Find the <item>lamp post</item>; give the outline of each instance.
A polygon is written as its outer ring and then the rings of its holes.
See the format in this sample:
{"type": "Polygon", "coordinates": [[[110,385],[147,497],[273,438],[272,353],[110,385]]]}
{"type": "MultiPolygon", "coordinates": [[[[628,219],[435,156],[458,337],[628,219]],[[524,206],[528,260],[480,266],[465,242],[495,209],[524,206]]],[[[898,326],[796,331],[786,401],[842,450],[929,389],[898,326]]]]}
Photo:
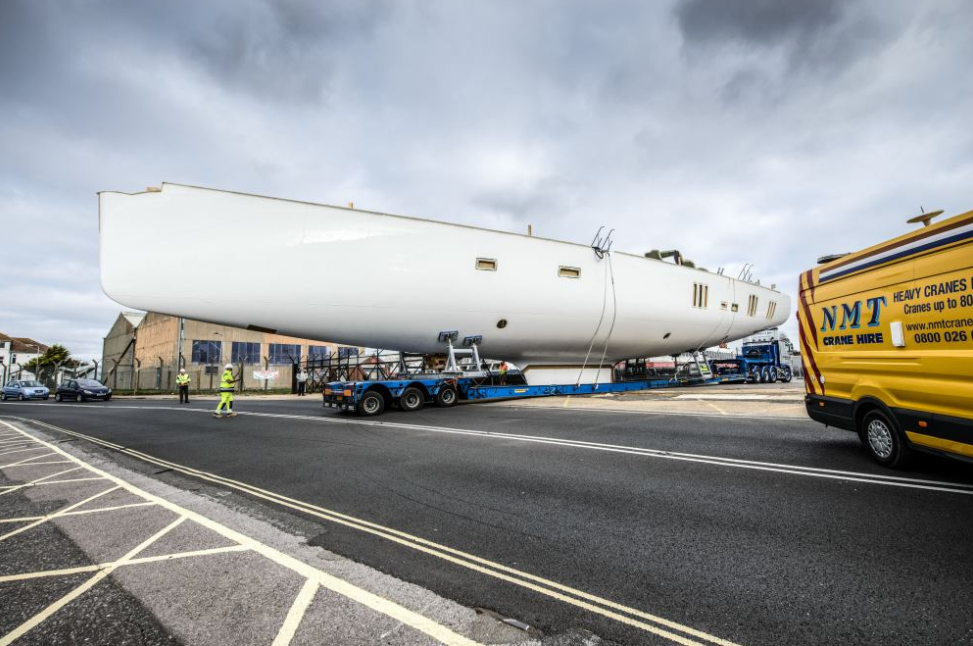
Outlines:
{"type": "MultiPolygon", "coordinates": [[[[223,334],[219,332],[214,331],[213,334],[215,336],[220,337],[219,343],[220,351],[220,359],[222,359],[222,340],[223,334]]],[[[213,377],[219,369],[218,364],[215,364],[217,367],[217,371],[211,372],[210,377],[210,388],[212,391],[213,385],[213,377]]]]}
{"type": "Polygon", "coordinates": [[[35,362],[34,379],[38,381],[42,380],[41,379],[40,374],[40,363],[41,353],[39,345],[35,344],[25,344],[30,347],[34,347],[37,352],[35,358],[35,362]]]}

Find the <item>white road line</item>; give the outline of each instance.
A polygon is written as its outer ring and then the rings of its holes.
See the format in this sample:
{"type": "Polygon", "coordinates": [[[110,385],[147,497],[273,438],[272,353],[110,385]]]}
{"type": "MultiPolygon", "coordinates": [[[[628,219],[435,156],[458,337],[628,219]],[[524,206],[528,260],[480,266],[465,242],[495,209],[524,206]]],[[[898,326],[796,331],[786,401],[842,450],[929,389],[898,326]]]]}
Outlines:
{"type": "MultiPolygon", "coordinates": [[[[973,485],[945,481],[925,480],[880,474],[873,474],[723,457],[701,454],[696,454],[567,439],[445,427],[366,420],[339,420],[330,418],[253,412],[244,412],[239,415],[274,418],[297,419],[318,422],[382,427],[458,435],[465,435],[554,445],[635,455],[672,460],[693,462],[802,476],[851,481],[964,494],[973,494],[973,485]]],[[[158,407],[131,407],[145,410],[158,407]]],[[[184,410],[176,408],[166,407],[170,410],[184,410]]]]}
{"type": "Polygon", "coordinates": [[[273,642],[271,646],[289,646],[308,608],[313,601],[319,586],[316,580],[308,579],[299,592],[273,642]]]}
{"type": "Polygon", "coordinates": [[[182,516],[137,546],[112,565],[103,569],[79,586],[34,616],[0,639],[0,646],[8,646],[95,585],[110,574],[120,565],[129,560],[187,519],[187,518],[182,516]]]}
{"type": "MultiPolygon", "coordinates": [[[[308,579],[314,579],[320,586],[324,587],[426,634],[434,639],[450,646],[481,646],[476,642],[463,636],[442,625],[391,600],[366,590],[311,566],[199,514],[144,491],[104,471],[85,463],[55,446],[41,440],[35,440],[72,461],[116,484],[113,489],[123,488],[144,499],[155,503],[218,533],[227,538],[258,553],[277,564],[293,571],[308,579]]],[[[7,642],[9,635],[0,640],[0,646],[6,646],[20,634],[7,642]]],[[[1,419],[0,424],[27,435],[1,419]]],[[[47,618],[51,613],[40,619],[37,623],[47,618]]],[[[76,507],[87,501],[71,506],[76,507]]]]}
{"type": "Polygon", "coordinates": [[[228,553],[250,551],[247,547],[239,545],[213,548],[131,559],[127,561],[117,561],[85,566],[55,570],[48,570],[12,575],[0,576],[0,583],[64,576],[88,572],[92,572],[108,568],[125,567],[180,559],[228,553]]]}
{"type": "Polygon", "coordinates": [[[722,419],[736,419],[758,421],[792,422],[811,423],[812,420],[800,417],[784,416],[763,416],[756,417],[750,414],[742,413],[728,413],[724,414],[678,411],[646,410],[633,410],[591,406],[581,406],[569,407],[566,402],[563,406],[533,404],[527,405],[514,404],[501,402],[476,404],[483,407],[513,409],[521,411],[540,410],[558,411],[572,413],[585,412],[612,414],[654,416],[695,417],[722,419]]]}
{"type": "MultiPolygon", "coordinates": [[[[918,479],[887,475],[829,469],[681,452],[548,437],[402,423],[370,420],[336,418],[256,412],[239,412],[240,416],[263,417],[277,419],[294,419],[329,424],[366,426],[469,436],[553,445],[575,448],[610,452],[679,461],[690,462],[808,477],[812,477],[962,494],[973,495],[973,485],[943,481],[918,479]]],[[[201,409],[183,409],[174,407],[112,406],[118,408],[138,410],[169,410],[187,413],[211,413],[201,409]]],[[[112,447],[120,450],[125,449],[121,445],[109,443],[112,447]]],[[[37,420],[30,420],[42,425],[46,424],[37,420]]],[[[86,439],[92,438],[78,434],[86,439]]]]}

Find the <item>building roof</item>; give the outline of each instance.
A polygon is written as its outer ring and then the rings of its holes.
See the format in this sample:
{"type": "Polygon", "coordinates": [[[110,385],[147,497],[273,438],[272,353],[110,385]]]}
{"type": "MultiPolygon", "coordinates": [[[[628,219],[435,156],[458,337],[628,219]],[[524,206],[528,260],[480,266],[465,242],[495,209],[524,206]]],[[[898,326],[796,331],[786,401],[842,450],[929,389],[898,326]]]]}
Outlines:
{"type": "Polygon", "coordinates": [[[18,353],[34,354],[46,352],[49,348],[47,345],[37,342],[30,338],[22,337],[24,338],[12,338],[11,352],[18,353]]]}
{"type": "Polygon", "coordinates": [[[13,338],[1,332],[0,333],[0,341],[13,341],[13,338]]]}
{"type": "Polygon", "coordinates": [[[127,311],[120,314],[134,327],[138,327],[139,325],[145,317],[147,313],[127,311]]]}

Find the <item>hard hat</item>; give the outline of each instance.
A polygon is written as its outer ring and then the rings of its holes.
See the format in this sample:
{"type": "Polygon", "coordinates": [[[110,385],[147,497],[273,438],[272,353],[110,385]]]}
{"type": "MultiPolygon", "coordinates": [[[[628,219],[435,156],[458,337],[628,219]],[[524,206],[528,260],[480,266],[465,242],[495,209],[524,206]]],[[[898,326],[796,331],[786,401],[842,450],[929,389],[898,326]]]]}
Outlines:
{"type": "Polygon", "coordinates": [[[180,373],[184,373],[186,372],[185,368],[181,368],[180,371],[180,373]]]}
{"type": "Polygon", "coordinates": [[[225,366],[226,371],[227,370],[231,370],[233,366],[232,365],[231,363],[227,363],[225,366]]]}

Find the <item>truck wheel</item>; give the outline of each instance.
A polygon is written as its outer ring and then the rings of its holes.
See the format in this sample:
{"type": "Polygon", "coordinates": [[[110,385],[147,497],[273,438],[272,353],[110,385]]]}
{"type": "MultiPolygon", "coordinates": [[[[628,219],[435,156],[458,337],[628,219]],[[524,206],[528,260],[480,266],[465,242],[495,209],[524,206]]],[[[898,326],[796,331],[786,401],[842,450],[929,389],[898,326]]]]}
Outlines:
{"type": "Polygon", "coordinates": [[[883,412],[879,410],[872,410],[866,414],[862,421],[860,431],[860,438],[866,450],[877,463],[890,468],[901,468],[907,466],[912,457],[912,452],[907,445],[902,434],[892,420],[883,412]]]}
{"type": "Polygon", "coordinates": [[[414,387],[410,387],[405,389],[399,398],[399,405],[402,411],[408,412],[417,411],[423,407],[425,400],[424,393],[418,388],[414,387]]]}
{"type": "Polygon", "coordinates": [[[773,383],[775,380],[774,375],[771,368],[765,366],[764,371],[764,383],[773,383]]]}
{"type": "Polygon", "coordinates": [[[380,415],[385,410],[385,401],[381,394],[375,391],[368,391],[361,398],[357,405],[357,411],[359,415],[368,417],[380,415]]]}
{"type": "Polygon", "coordinates": [[[790,383],[793,377],[791,369],[788,367],[783,368],[783,374],[780,380],[784,383],[790,383]]]}
{"type": "Polygon", "coordinates": [[[458,397],[457,391],[452,386],[443,386],[436,395],[436,402],[437,406],[445,408],[451,407],[456,404],[458,397]]]}

